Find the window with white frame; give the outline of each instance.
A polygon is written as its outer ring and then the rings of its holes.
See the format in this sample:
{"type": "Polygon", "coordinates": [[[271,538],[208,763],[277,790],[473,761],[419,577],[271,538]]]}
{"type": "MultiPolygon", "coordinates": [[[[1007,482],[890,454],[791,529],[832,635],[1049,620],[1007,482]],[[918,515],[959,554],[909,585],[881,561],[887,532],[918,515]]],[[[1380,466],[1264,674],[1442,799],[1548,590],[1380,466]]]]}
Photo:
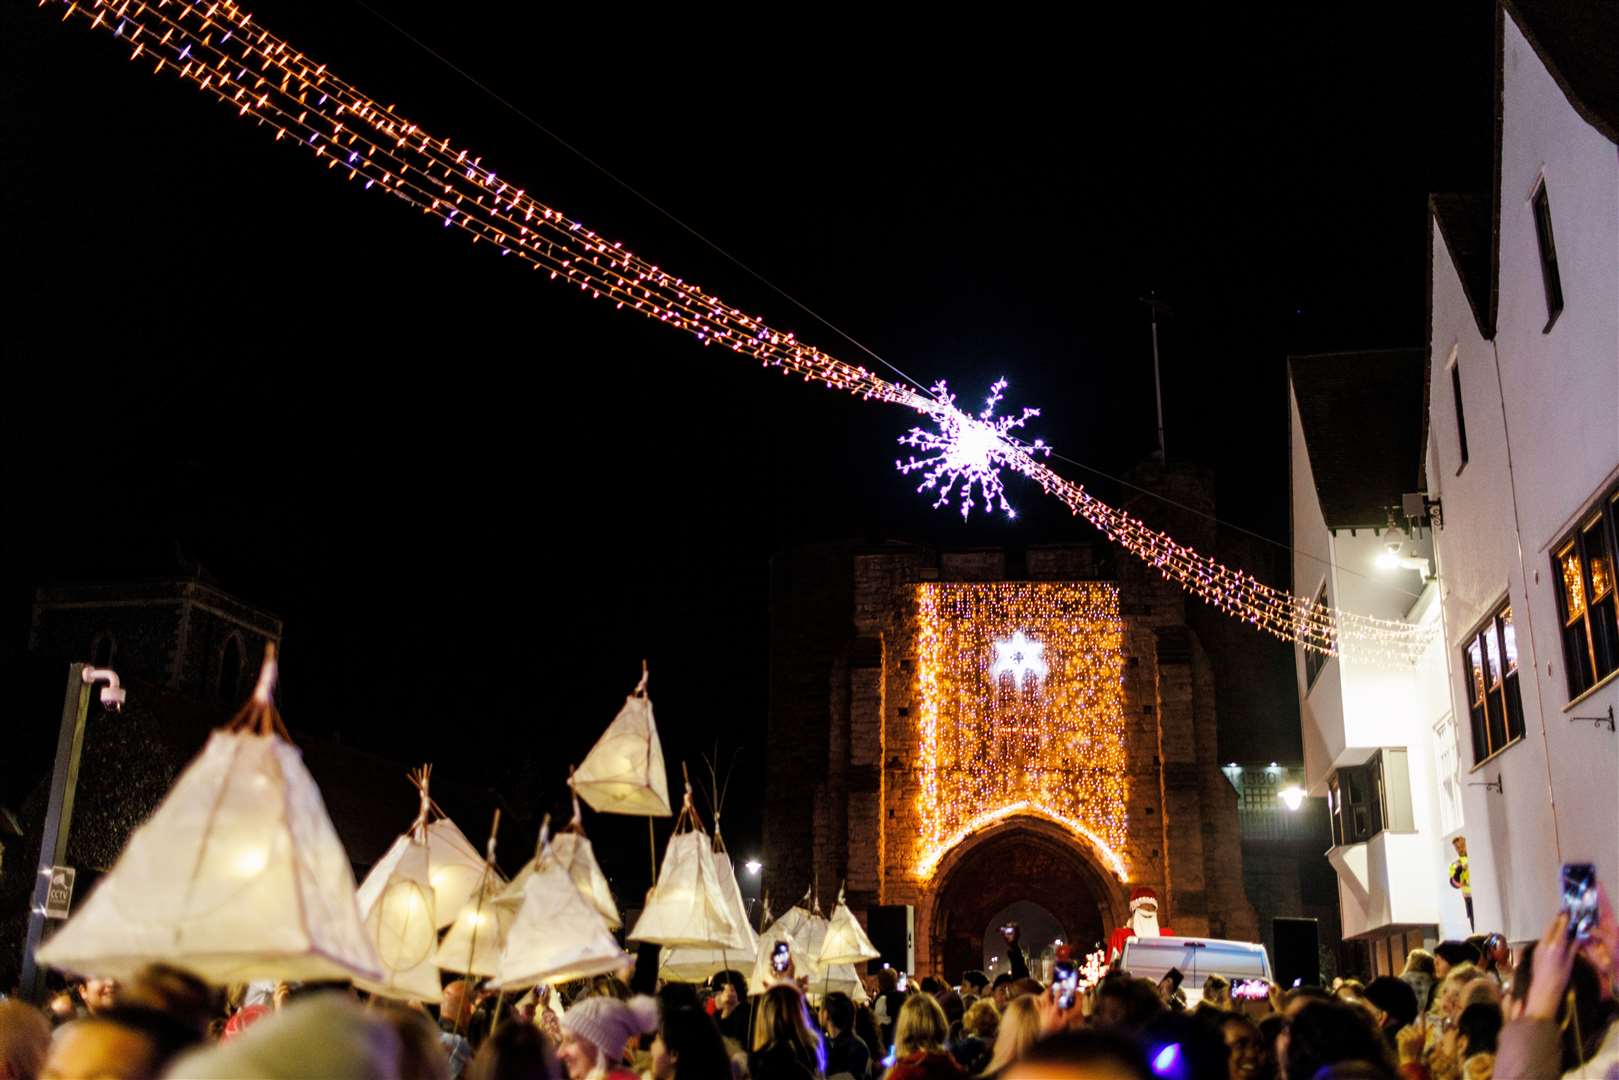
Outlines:
{"type": "Polygon", "coordinates": [[[1435,769],[1439,795],[1440,833],[1448,835],[1461,829],[1463,822],[1461,808],[1457,731],[1454,714],[1448,711],[1433,724],[1433,738],[1435,769]]]}
{"type": "Polygon", "coordinates": [[[1463,667],[1467,688],[1474,764],[1479,764],[1524,736],[1524,724],[1518,674],[1518,654],[1511,603],[1506,601],[1463,644],[1463,667]]]}

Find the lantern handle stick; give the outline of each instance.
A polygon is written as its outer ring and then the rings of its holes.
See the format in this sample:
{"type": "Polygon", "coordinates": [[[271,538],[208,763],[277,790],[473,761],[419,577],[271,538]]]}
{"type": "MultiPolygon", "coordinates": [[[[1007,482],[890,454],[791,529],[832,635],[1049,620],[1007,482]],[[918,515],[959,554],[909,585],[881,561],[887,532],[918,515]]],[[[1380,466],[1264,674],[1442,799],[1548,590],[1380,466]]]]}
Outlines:
{"type": "Polygon", "coordinates": [[[406,775],[419,791],[419,811],[410,831],[417,842],[425,842],[425,828],[432,809],[435,805],[429,794],[430,771],[432,767],[430,763],[426,763],[419,769],[406,775]]]}
{"type": "Polygon", "coordinates": [[[567,828],[582,834],[582,810],[576,787],[575,776],[575,766],[569,765],[568,785],[572,802],[573,816],[567,828]]]}
{"type": "Polygon", "coordinates": [[[633,695],[640,698],[644,698],[647,696],[648,668],[648,662],[643,658],[641,676],[633,695]]]}
{"type": "Polygon", "coordinates": [[[649,840],[649,850],[651,866],[651,875],[652,887],[656,888],[657,880],[657,861],[654,824],[654,819],[651,815],[647,816],[649,840]]]}
{"type": "Polygon", "coordinates": [[[549,827],[552,816],[547,812],[543,818],[541,826],[537,837],[535,857],[537,863],[549,841],[549,827]]]}
{"type": "MultiPolygon", "coordinates": [[[[467,1001],[472,988],[473,979],[471,969],[474,963],[478,933],[485,897],[486,886],[495,860],[496,842],[501,814],[500,807],[495,807],[486,850],[486,860],[477,888],[477,906],[475,910],[464,974],[466,986],[463,995],[463,1002],[467,1001]]],[[[469,1020],[470,1009],[461,1009],[456,1018],[456,1034],[461,1034],[465,1015],[469,1020]]]]}

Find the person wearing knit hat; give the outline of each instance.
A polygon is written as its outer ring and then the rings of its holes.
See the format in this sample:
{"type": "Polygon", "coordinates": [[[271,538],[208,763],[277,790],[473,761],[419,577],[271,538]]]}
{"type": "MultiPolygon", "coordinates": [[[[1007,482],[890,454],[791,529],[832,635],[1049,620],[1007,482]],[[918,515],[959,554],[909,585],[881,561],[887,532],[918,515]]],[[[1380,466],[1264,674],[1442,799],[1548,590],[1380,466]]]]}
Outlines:
{"type": "Polygon", "coordinates": [[[1131,937],[1156,937],[1173,933],[1166,928],[1160,928],[1158,924],[1158,900],[1155,890],[1147,886],[1136,886],[1131,891],[1129,899],[1130,918],[1126,926],[1115,929],[1109,937],[1107,960],[1111,962],[1122,956],[1124,945],[1131,937]]]}
{"type": "Polygon", "coordinates": [[[627,1046],[631,1039],[654,1032],[658,1025],[658,1006],[655,1000],[644,995],[635,997],[626,1002],[603,996],[585,997],[566,1010],[561,1020],[563,1039],[557,1055],[567,1069],[568,1080],[637,1080],[636,1075],[623,1066],[627,1046]]]}

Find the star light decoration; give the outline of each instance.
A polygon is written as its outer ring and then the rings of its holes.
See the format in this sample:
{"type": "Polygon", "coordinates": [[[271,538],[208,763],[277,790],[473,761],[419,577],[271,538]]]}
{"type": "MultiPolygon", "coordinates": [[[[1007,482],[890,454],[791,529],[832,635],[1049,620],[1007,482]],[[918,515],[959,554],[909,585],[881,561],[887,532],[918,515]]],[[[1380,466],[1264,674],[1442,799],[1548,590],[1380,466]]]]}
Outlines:
{"type": "Polygon", "coordinates": [[[1030,454],[1049,455],[1049,448],[1040,439],[1025,445],[1010,434],[1040,412],[1038,408],[1026,407],[1019,417],[993,415],[1008,381],[1003,377],[994,383],[984,408],[975,418],[956,407],[943,379],[935,384],[932,391],[936,402],[926,408],[938,430],[915,428],[898,439],[899,443],[927,453],[926,457],[895,461],[902,475],[923,470],[923,480],[916,490],[938,490],[935,508],[948,504],[959,482],[960,513],[965,521],[975,504],[973,489],[976,484],[987,510],[991,512],[998,506],[1009,518],[1017,515],[1005,497],[1000,471],[1007,466],[1026,473],[1030,454]]]}
{"type": "Polygon", "coordinates": [[[1018,690],[1022,691],[1025,674],[1032,675],[1036,681],[1044,679],[1048,672],[1047,665],[1043,657],[1044,647],[1042,643],[1026,638],[1022,630],[1017,630],[1009,640],[994,642],[996,657],[991,673],[997,680],[1004,674],[1013,674],[1018,690]]]}

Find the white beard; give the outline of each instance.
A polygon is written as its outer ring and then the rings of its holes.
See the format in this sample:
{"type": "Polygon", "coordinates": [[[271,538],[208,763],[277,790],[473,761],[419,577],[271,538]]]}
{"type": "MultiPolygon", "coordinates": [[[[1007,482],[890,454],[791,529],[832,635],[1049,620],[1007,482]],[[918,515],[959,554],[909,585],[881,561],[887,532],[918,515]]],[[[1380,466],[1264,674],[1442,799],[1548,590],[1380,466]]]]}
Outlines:
{"type": "Polygon", "coordinates": [[[1152,938],[1160,936],[1160,932],[1156,912],[1149,913],[1143,909],[1139,909],[1132,913],[1130,924],[1137,937],[1152,938]]]}

